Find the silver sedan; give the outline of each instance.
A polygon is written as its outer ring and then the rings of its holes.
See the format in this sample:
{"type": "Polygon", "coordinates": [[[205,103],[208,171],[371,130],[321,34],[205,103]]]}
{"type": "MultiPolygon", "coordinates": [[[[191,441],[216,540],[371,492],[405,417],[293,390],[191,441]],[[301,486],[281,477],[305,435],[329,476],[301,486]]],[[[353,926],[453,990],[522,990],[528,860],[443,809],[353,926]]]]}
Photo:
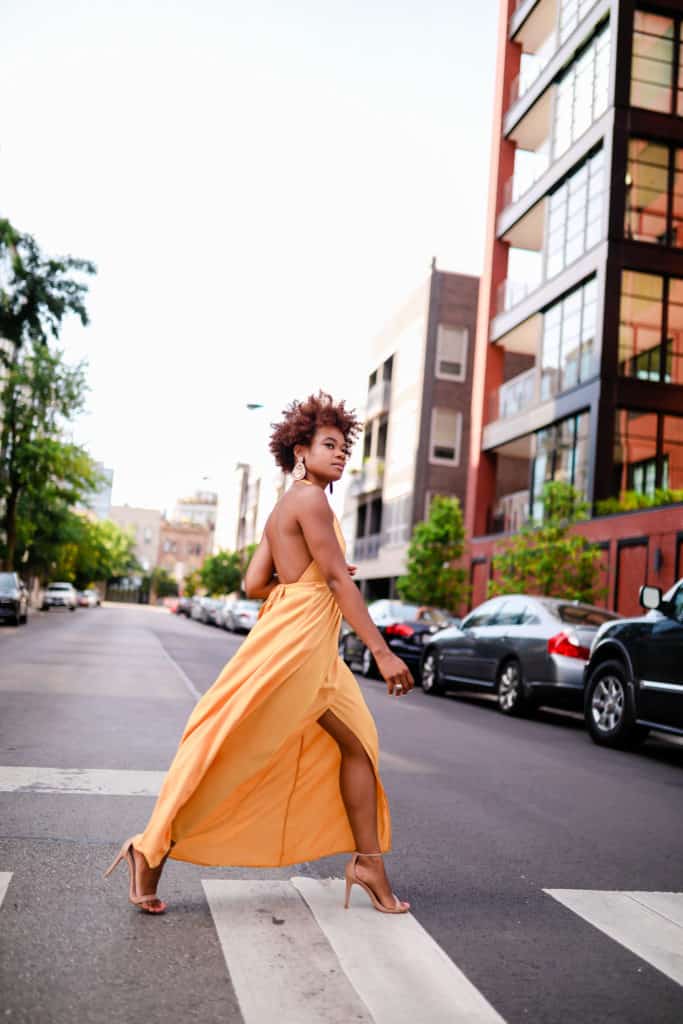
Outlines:
{"type": "Polygon", "coordinates": [[[508,595],[491,599],[473,610],[458,627],[448,628],[436,634],[424,650],[422,662],[422,687],[425,692],[435,694],[451,689],[481,690],[496,693],[500,710],[508,714],[518,714],[541,704],[581,709],[583,699],[583,673],[597,629],[604,623],[620,617],[617,613],[588,604],[555,598],[521,595],[508,595]]]}

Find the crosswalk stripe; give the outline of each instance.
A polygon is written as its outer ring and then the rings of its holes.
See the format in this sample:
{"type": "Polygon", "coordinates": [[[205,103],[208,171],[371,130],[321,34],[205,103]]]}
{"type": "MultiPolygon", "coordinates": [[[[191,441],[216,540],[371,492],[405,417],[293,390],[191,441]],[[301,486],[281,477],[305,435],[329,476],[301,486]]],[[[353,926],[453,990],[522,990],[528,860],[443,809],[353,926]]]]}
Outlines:
{"type": "Polygon", "coordinates": [[[287,881],[263,880],[202,880],[204,889],[245,1024],[271,1024],[275,1019],[281,1024],[372,1024],[372,1018],[339,966],[337,959],[296,889],[287,881]]]}
{"type": "Polygon", "coordinates": [[[641,892],[574,890],[547,890],[543,891],[679,984],[683,985],[683,893],[641,892]]]}
{"type": "Polygon", "coordinates": [[[370,1010],[375,1024],[413,1024],[416,1020],[436,1024],[504,1024],[503,1019],[410,913],[402,915],[385,915],[375,911],[367,901],[367,896],[354,887],[350,910],[343,910],[344,884],[343,880],[296,877],[291,880],[306,901],[350,980],[370,1010]]]}
{"type": "Polygon", "coordinates": [[[123,796],[157,796],[165,775],[164,771],[77,768],[73,769],[19,766],[0,766],[0,792],[61,793],[123,796]]]}
{"type": "Polygon", "coordinates": [[[7,891],[12,876],[12,872],[0,872],[0,906],[2,906],[3,901],[7,891]]]}

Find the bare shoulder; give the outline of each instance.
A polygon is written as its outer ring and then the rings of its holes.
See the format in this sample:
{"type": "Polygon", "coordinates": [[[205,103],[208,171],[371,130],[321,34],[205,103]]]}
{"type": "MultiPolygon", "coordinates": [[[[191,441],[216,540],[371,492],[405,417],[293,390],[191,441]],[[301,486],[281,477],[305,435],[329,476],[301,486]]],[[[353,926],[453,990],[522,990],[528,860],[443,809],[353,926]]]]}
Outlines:
{"type": "Polygon", "coordinates": [[[333,515],[331,507],[323,491],[317,486],[305,486],[295,484],[288,491],[283,500],[287,499],[290,509],[297,517],[302,516],[307,518],[313,515],[324,519],[332,521],[333,515]]]}

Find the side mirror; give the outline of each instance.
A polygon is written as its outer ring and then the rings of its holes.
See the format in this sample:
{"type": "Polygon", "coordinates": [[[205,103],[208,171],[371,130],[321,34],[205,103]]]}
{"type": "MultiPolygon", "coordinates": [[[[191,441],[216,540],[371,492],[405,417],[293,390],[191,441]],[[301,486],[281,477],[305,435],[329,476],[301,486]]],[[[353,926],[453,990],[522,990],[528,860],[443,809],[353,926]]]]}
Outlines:
{"type": "Polygon", "coordinates": [[[640,588],[639,595],[639,601],[642,606],[649,610],[654,610],[659,609],[662,601],[662,594],[660,588],[655,586],[645,585],[640,588]]]}

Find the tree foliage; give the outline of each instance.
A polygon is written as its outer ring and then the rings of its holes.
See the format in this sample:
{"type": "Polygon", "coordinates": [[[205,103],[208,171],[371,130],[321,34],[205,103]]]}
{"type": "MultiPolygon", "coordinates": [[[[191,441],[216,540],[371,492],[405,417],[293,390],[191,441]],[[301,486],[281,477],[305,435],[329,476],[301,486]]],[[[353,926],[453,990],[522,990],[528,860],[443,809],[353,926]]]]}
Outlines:
{"type": "Polygon", "coordinates": [[[99,484],[92,462],[83,450],[63,440],[63,425],[83,408],[86,388],[83,363],[73,367],[65,365],[62,352],[50,348],[50,341],[58,338],[64,318],[71,313],[87,324],[85,301],[88,286],[77,275],[94,274],[94,264],[80,259],[46,257],[30,235],[20,233],[6,220],[0,220],[0,536],[5,567],[13,569],[20,544],[24,561],[31,542],[48,549],[62,528],[69,537],[79,527],[66,512],[99,484]],[[58,522],[51,523],[44,510],[55,508],[58,522]]]}
{"type": "Polygon", "coordinates": [[[604,598],[604,592],[598,589],[597,582],[601,558],[600,548],[579,534],[569,532],[571,525],[588,519],[588,507],[581,493],[569,484],[561,481],[552,481],[545,484],[541,496],[544,516],[541,525],[527,524],[493,556],[494,579],[489,582],[489,594],[533,593],[589,602],[604,598]]]}
{"type": "Polygon", "coordinates": [[[231,593],[240,589],[243,572],[242,560],[238,552],[221,551],[207,557],[204,561],[199,573],[202,586],[204,587],[209,595],[218,595],[231,593]]]}
{"type": "Polygon", "coordinates": [[[397,591],[403,599],[455,611],[467,595],[466,571],[462,566],[453,565],[463,556],[464,544],[464,527],[461,507],[457,498],[435,497],[432,502],[427,520],[415,525],[408,551],[407,573],[397,581],[397,591]]]}

